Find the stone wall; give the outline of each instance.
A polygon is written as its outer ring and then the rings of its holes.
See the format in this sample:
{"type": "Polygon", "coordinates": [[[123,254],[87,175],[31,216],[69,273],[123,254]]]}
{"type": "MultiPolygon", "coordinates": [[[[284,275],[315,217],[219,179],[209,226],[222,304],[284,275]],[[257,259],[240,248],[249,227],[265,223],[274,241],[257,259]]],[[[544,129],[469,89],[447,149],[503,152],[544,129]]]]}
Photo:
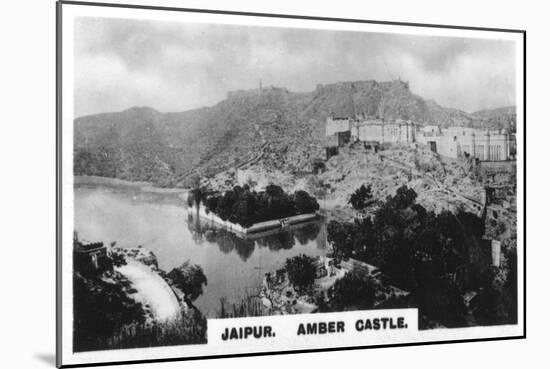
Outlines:
{"type": "Polygon", "coordinates": [[[434,143],[438,154],[448,157],[455,158],[465,154],[483,161],[502,161],[510,159],[510,147],[511,145],[509,135],[503,131],[492,131],[476,129],[467,127],[450,127],[439,132],[432,130],[427,132],[424,130],[417,135],[419,142],[429,146],[434,143]]]}

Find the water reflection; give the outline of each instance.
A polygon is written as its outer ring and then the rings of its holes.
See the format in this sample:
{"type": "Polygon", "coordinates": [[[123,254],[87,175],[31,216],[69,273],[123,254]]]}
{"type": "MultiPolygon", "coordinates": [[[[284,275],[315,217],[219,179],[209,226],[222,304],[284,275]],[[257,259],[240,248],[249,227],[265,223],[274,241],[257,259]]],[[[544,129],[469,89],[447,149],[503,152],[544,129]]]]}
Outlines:
{"type": "Polygon", "coordinates": [[[263,232],[252,235],[240,236],[236,234],[218,226],[214,223],[189,212],[188,217],[187,225],[195,243],[200,245],[206,242],[217,245],[220,251],[226,254],[233,252],[237,253],[242,261],[245,262],[251,257],[256,247],[269,249],[270,251],[289,250],[297,244],[304,246],[311,242],[316,242],[318,250],[325,250],[326,239],[321,233],[322,225],[320,221],[314,221],[291,226],[283,231],[279,229],[263,232]]]}
{"type": "Polygon", "coordinates": [[[305,245],[311,241],[316,241],[319,235],[321,228],[319,222],[310,223],[306,224],[302,227],[295,230],[294,232],[295,236],[298,241],[300,245],[305,245]]]}
{"type": "Polygon", "coordinates": [[[183,202],[176,194],[152,194],[133,189],[104,186],[76,186],[75,191],[75,228],[83,240],[93,242],[100,241],[106,243],[117,242],[118,247],[133,247],[140,245],[151,251],[157,256],[159,267],[167,272],[188,260],[192,263],[202,266],[208,282],[203,294],[195,301],[195,305],[209,318],[215,318],[222,298],[228,302],[238,302],[251,291],[261,285],[264,273],[283,267],[286,259],[301,254],[306,254],[313,257],[325,254],[326,228],[322,221],[304,224],[281,232],[277,230],[243,238],[216,227],[204,220],[189,217],[183,202]]]}

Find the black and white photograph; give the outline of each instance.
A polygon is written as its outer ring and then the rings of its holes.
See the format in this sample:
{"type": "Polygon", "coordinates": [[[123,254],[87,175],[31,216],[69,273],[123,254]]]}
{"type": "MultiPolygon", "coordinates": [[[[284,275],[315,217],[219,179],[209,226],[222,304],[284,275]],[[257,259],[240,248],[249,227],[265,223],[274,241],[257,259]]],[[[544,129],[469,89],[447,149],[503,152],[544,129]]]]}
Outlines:
{"type": "Polygon", "coordinates": [[[305,18],[266,17],[213,12],[97,7],[66,3],[58,6],[61,66],[59,136],[60,240],[58,244],[61,306],[58,345],[60,365],[172,358],[183,358],[463,340],[522,337],[524,333],[524,33],[518,30],[460,29],[305,18]]]}

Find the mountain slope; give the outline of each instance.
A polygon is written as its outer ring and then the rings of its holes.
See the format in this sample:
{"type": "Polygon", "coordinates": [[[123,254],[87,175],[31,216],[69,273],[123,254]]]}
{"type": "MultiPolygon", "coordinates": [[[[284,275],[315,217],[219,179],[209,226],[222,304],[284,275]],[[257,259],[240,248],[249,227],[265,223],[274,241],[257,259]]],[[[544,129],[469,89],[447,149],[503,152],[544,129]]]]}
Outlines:
{"type": "Polygon", "coordinates": [[[516,131],[516,106],[508,106],[510,107],[505,107],[493,109],[481,110],[470,114],[479,122],[480,126],[484,126],[488,128],[503,128],[507,129],[512,132],[516,131]]]}
{"type": "Polygon", "coordinates": [[[299,171],[307,168],[312,159],[322,155],[322,141],[326,117],[330,115],[351,116],[361,113],[392,119],[410,119],[421,124],[430,124],[476,126],[512,126],[512,108],[469,114],[456,109],[444,108],[432,101],[427,101],[411,92],[407,83],[402,81],[379,82],[373,81],[359,81],[320,85],[312,92],[294,93],[282,88],[269,88],[230,92],[225,100],[213,106],[184,112],[162,113],[148,107],[136,107],[120,112],[98,114],[75,119],[74,170],[76,175],[85,174],[155,182],[158,186],[185,186],[190,178],[197,176],[210,176],[229,168],[234,168],[251,161],[262,160],[264,165],[287,171],[299,171]]]}

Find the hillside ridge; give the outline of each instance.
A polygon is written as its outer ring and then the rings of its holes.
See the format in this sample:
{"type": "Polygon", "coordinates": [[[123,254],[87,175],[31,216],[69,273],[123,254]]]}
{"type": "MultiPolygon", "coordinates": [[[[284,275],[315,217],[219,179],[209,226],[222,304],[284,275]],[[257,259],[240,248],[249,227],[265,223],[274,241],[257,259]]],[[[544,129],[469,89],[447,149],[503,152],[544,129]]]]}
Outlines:
{"type": "Polygon", "coordinates": [[[319,84],[312,92],[292,92],[285,88],[272,86],[247,90],[229,91],[225,99],[214,105],[181,112],[161,112],[146,106],[134,107],[121,111],[84,116],[74,119],[74,173],[153,182],[160,186],[187,186],[193,176],[211,176],[255,159],[261,151],[263,164],[285,171],[301,171],[313,160],[322,156],[322,142],[326,117],[331,115],[350,116],[363,113],[388,119],[410,119],[421,125],[433,124],[467,126],[482,128],[500,128],[515,129],[515,109],[511,107],[483,110],[470,114],[457,109],[442,107],[432,100],[426,100],[411,91],[408,83],[400,80],[379,82],[372,80],[319,84]]]}

